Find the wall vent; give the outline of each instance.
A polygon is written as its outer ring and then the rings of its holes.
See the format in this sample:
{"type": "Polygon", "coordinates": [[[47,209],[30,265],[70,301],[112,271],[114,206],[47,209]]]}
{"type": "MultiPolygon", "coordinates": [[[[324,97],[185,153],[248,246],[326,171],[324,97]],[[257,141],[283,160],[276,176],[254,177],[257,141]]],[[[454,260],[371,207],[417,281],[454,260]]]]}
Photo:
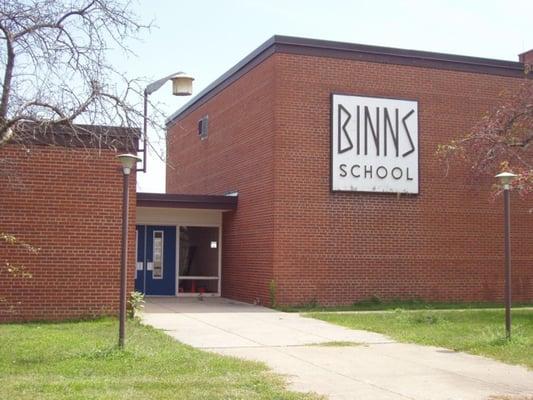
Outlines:
{"type": "Polygon", "coordinates": [[[208,116],[203,116],[198,122],[198,134],[200,138],[202,140],[207,138],[208,134],[208,116]]]}

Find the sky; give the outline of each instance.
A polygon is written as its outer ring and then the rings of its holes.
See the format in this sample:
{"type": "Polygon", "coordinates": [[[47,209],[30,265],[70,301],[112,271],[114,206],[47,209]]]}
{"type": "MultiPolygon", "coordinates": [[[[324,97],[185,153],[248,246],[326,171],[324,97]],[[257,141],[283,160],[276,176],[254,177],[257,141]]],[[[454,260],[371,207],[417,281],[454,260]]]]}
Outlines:
{"type": "MultiPolygon", "coordinates": [[[[128,44],[136,55],[127,57],[122,53],[111,54],[110,61],[130,77],[141,77],[148,83],[178,71],[185,71],[194,77],[194,94],[199,92],[260,45],[275,34],[464,55],[518,61],[518,54],[533,48],[533,1],[511,0],[504,1],[486,0],[439,1],[424,0],[321,0],[194,0],[190,1],[164,0],[140,0],[132,6],[142,22],[153,22],[154,27],[128,44]]],[[[152,153],[148,160],[148,172],[139,174],[138,191],[165,192],[165,163],[152,153]]],[[[171,96],[171,84],[169,83],[150,96],[164,116],[168,116],[192,98],[171,96]]],[[[151,130],[150,135],[154,147],[164,155],[164,133],[151,130]]]]}

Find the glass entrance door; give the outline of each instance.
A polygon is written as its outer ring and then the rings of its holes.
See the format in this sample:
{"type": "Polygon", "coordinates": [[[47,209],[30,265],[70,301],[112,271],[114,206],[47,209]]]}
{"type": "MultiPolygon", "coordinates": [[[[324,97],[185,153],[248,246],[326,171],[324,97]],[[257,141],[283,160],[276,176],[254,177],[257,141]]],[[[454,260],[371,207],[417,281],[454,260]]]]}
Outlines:
{"type": "Polygon", "coordinates": [[[220,232],[218,227],[179,226],[179,263],[178,290],[179,294],[187,295],[198,295],[207,294],[216,295],[220,293],[220,232]]]}

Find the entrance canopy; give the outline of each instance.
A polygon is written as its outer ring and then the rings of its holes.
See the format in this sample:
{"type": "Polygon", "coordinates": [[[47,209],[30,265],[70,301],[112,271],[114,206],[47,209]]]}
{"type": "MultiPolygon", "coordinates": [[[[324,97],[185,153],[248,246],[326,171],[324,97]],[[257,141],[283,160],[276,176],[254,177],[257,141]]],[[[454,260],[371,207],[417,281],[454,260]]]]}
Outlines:
{"type": "Polygon", "coordinates": [[[149,296],[219,296],[221,291],[222,220],[222,213],[236,210],[238,196],[165,194],[153,193],[137,193],[136,222],[136,266],[135,289],[149,296]]]}
{"type": "Polygon", "coordinates": [[[200,195],[178,194],[154,193],[141,193],[137,193],[137,207],[160,207],[176,208],[199,209],[207,209],[223,211],[228,211],[235,210],[237,207],[238,196],[234,195],[200,195]]]}

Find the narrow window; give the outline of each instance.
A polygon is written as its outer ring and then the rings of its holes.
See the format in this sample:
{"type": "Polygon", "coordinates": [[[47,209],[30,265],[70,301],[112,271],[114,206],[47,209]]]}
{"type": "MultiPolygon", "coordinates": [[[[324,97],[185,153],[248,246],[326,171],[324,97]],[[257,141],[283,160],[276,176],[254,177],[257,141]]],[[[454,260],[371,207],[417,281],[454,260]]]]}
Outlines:
{"type": "Polygon", "coordinates": [[[163,279],[163,266],[164,262],[163,251],[164,251],[163,247],[163,243],[164,235],[163,231],[154,231],[153,236],[153,272],[152,279],[163,279]]]}

